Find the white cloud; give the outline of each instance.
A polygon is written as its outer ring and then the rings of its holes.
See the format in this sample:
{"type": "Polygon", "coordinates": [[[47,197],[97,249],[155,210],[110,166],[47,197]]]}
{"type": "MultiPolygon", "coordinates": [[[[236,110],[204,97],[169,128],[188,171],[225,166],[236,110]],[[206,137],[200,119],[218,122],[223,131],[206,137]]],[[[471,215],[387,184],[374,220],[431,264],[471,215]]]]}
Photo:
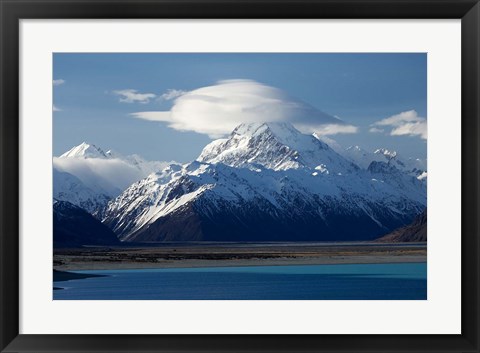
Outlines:
{"type": "Polygon", "coordinates": [[[179,97],[187,93],[187,91],[181,90],[172,89],[168,89],[166,92],[159,96],[161,97],[158,98],[165,100],[171,100],[179,97]]]}
{"type": "Polygon", "coordinates": [[[146,103],[147,103],[152,99],[156,97],[156,95],[152,93],[139,93],[137,90],[133,89],[125,89],[123,90],[119,90],[113,91],[113,93],[119,96],[121,96],[120,97],[119,101],[125,103],[132,103],[136,102],[145,104],[146,103]]]}
{"type": "Polygon", "coordinates": [[[369,130],[369,132],[374,133],[382,133],[386,130],[375,127],[371,127],[369,130]]]}
{"type": "Polygon", "coordinates": [[[425,121],[425,118],[421,117],[419,117],[417,112],[414,110],[409,110],[411,111],[402,112],[398,114],[386,118],[374,123],[373,125],[382,126],[398,126],[402,125],[406,122],[420,122],[425,121]]]}
{"type": "Polygon", "coordinates": [[[333,124],[329,124],[321,125],[317,127],[312,127],[311,125],[307,125],[303,128],[303,124],[296,124],[298,129],[307,132],[312,132],[309,130],[314,130],[314,132],[320,136],[326,135],[347,134],[352,134],[358,132],[358,127],[351,125],[333,124]]]}
{"type": "Polygon", "coordinates": [[[103,189],[108,191],[111,196],[116,196],[120,191],[125,189],[134,182],[143,178],[144,176],[140,170],[125,162],[118,159],[107,159],[91,158],[87,159],[75,158],[63,158],[53,157],[53,166],[57,169],[74,175],[90,188],[96,190],[99,186],[103,189]]]}
{"type": "Polygon", "coordinates": [[[171,112],[169,111],[147,111],[143,112],[139,112],[130,114],[134,117],[145,120],[152,121],[170,122],[171,120],[171,112]]]}
{"type": "Polygon", "coordinates": [[[393,129],[391,132],[392,137],[393,136],[406,135],[417,135],[426,140],[427,138],[427,125],[426,121],[424,122],[408,123],[406,124],[393,129]]]}
{"type": "Polygon", "coordinates": [[[198,133],[206,134],[214,138],[223,136],[229,133],[237,126],[242,123],[259,122],[289,121],[302,131],[307,132],[315,132],[320,135],[331,135],[341,133],[351,133],[356,132],[356,127],[349,125],[339,119],[324,113],[304,102],[289,96],[280,89],[262,84],[252,80],[227,80],[221,81],[214,85],[200,88],[184,93],[176,98],[170,111],[159,111],[139,112],[131,114],[136,118],[153,121],[167,122],[170,128],[181,131],[194,131],[198,133]]]}
{"type": "MultiPolygon", "coordinates": [[[[53,86],[58,86],[64,84],[66,81],[62,79],[54,79],[53,82],[53,86]]],[[[53,112],[57,112],[61,111],[60,107],[59,109],[54,103],[52,108],[53,112]]]]}
{"type": "Polygon", "coordinates": [[[423,139],[427,140],[427,119],[419,116],[415,110],[412,110],[404,112],[389,117],[376,122],[372,126],[371,133],[373,129],[383,130],[378,128],[378,126],[385,127],[391,127],[390,135],[393,136],[407,135],[414,136],[419,136],[423,139]]]}

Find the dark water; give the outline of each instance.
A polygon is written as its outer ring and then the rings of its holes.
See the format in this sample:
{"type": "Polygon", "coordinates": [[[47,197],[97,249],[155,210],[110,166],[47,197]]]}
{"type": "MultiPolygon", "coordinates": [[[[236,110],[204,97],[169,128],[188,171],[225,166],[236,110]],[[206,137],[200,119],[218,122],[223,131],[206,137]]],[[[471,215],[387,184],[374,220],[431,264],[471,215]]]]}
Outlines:
{"type": "Polygon", "coordinates": [[[105,275],[105,277],[94,277],[53,283],[54,287],[60,287],[65,289],[53,291],[53,299],[84,300],[299,300],[427,300],[427,263],[398,263],[396,264],[352,264],[330,265],[237,267],[169,269],[79,271],[75,273],[105,275]]]}

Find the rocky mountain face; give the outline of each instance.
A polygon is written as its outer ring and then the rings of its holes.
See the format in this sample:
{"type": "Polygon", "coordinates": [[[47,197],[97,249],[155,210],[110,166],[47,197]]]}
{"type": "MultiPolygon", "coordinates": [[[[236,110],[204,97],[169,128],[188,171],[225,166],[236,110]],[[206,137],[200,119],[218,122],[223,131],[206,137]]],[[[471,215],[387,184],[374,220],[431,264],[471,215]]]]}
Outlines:
{"type": "Polygon", "coordinates": [[[426,209],[414,219],[412,223],[408,225],[395,230],[389,234],[386,235],[378,239],[379,242],[427,242],[427,209],[426,209]]]}
{"type": "Polygon", "coordinates": [[[53,239],[54,247],[75,247],[87,245],[112,245],[120,243],[117,236],[105,225],[95,218],[85,210],[68,202],[62,201],[54,200],[53,207],[53,239]]]}
{"type": "Polygon", "coordinates": [[[118,196],[110,201],[102,213],[102,220],[124,241],[297,241],[330,240],[370,240],[408,223],[426,207],[426,184],[387,161],[374,161],[366,168],[359,167],[353,160],[342,156],[314,136],[302,134],[291,125],[284,123],[252,123],[239,125],[228,138],[215,141],[206,146],[196,161],[182,166],[174,164],[133,184],[118,196]]]}

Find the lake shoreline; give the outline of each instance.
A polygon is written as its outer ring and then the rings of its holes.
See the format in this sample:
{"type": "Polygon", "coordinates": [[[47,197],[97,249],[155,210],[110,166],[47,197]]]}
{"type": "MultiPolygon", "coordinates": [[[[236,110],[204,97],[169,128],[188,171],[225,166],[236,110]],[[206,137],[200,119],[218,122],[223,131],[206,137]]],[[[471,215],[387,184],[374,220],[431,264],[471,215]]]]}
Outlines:
{"type": "Polygon", "coordinates": [[[66,282],[63,290],[53,290],[53,300],[427,300],[427,263],[423,263],[351,264],[292,266],[224,267],[216,269],[215,267],[197,268],[114,270],[59,273],[64,276],[73,276],[84,275],[94,277],[66,282]]]}
{"type": "Polygon", "coordinates": [[[54,269],[62,271],[142,269],[183,268],[215,267],[272,266],[312,265],[333,264],[374,264],[427,262],[427,245],[422,243],[388,244],[360,243],[336,244],[277,244],[181,244],[125,248],[96,248],[54,249],[54,269]]]}
{"type": "MultiPolygon", "coordinates": [[[[67,282],[73,280],[78,280],[96,277],[107,277],[103,275],[91,274],[87,274],[64,271],[60,271],[55,269],[53,271],[53,282],[57,283],[62,282],[67,282]]],[[[53,290],[63,290],[64,288],[59,286],[55,286],[54,285],[53,290]]]]}

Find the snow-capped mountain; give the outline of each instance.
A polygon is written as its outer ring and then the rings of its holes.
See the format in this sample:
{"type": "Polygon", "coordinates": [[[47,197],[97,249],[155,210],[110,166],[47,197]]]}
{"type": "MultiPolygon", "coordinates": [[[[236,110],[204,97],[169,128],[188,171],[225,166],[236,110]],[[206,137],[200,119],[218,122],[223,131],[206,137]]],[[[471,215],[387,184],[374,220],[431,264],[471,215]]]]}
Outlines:
{"type": "Polygon", "coordinates": [[[380,162],[385,162],[396,167],[396,168],[413,176],[419,177],[419,180],[425,179],[427,174],[426,175],[427,168],[426,161],[420,159],[408,158],[404,158],[395,151],[384,148],[377,149],[373,152],[369,152],[358,146],[350,146],[340,153],[348,159],[355,163],[363,169],[367,169],[373,161],[380,162]]]}
{"type": "Polygon", "coordinates": [[[182,166],[172,165],[161,171],[135,183],[109,203],[104,213],[103,222],[110,226],[123,241],[155,241],[214,240],[218,241],[333,240],[360,240],[373,239],[410,222],[426,206],[426,184],[383,161],[372,163],[367,169],[363,169],[335,152],[325,143],[310,135],[304,135],[287,123],[256,123],[239,125],[227,139],[217,140],[206,146],[196,161],[182,166]]]}
{"type": "Polygon", "coordinates": [[[154,172],[161,170],[167,166],[166,162],[147,161],[137,155],[123,156],[110,150],[106,152],[97,146],[84,142],[74,147],[59,157],[53,157],[53,165],[54,197],[60,200],[70,202],[85,209],[94,214],[104,207],[109,200],[117,196],[130,185],[154,172]]]}
{"type": "Polygon", "coordinates": [[[58,200],[68,201],[73,204],[82,208],[92,214],[104,207],[112,197],[106,193],[103,189],[99,187],[95,189],[86,186],[80,179],[69,173],[60,171],[54,168],[53,171],[53,197],[58,200]]]}
{"type": "Polygon", "coordinates": [[[80,145],[74,147],[60,156],[60,158],[100,158],[104,159],[105,158],[109,158],[105,152],[101,149],[94,145],[91,145],[83,141],[80,145]]]}
{"type": "Polygon", "coordinates": [[[413,175],[419,175],[426,171],[427,169],[426,161],[422,160],[418,158],[405,158],[397,153],[396,151],[392,151],[384,148],[381,148],[374,151],[374,155],[382,156],[392,165],[405,172],[411,173],[413,175]]]}
{"type": "Polygon", "coordinates": [[[136,154],[129,155],[125,156],[113,150],[109,150],[106,152],[100,148],[93,144],[83,142],[79,145],[74,147],[57,158],[64,159],[68,158],[71,159],[90,159],[113,160],[117,160],[122,161],[136,168],[146,175],[159,171],[173,163],[177,163],[173,161],[169,162],[159,161],[148,161],[136,154]]]}
{"type": "Polygon", "coordinates": [[[313,136],[302,134],[289,123],[251,123],[238,126],[227,139],[222,139],[214,141],[205,147],[197,161],[204,163],[216,164],[221,163],[233,167],[245,167],[254,168],[261,167],[278,171],[283,170],[303,168],[322,168],[325,172],[342,173],[349,173],[359,168],[355,165],[343,159],[333,150],[329,146],[313,136]]]}

